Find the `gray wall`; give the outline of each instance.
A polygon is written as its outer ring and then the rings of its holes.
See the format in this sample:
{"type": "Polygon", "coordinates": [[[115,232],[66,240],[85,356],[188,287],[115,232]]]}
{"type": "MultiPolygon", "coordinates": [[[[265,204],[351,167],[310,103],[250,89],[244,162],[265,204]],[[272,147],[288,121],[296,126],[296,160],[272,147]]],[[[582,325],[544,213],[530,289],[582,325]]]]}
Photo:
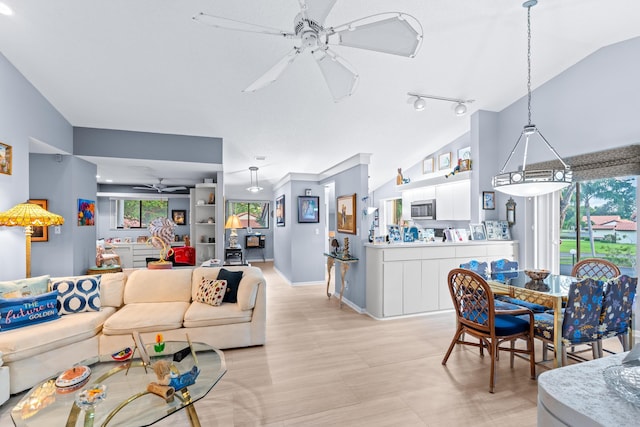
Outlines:
{"type": "MultiPolygon", "coordinates": [[[[17,204],[25,201],[30,198],[30,183],[29,143],[30,137],[45,142],[63,152],[72,153],[72,126],[52,106],[9,62],[1,53],[0,55],[0,116],[2,120],[0,127],[0,141],[11,146],[13,151],[13,175],[0,174],[0,211],[5,211],[17,204]]],[[[25,277],[25,239],[23,227],[0,227],[0,281],[25,277]]],[[[32,268],[43,260],[39,253],[32,256],[32,268]]],[[[57,198],[58,194],[43,194],[44,198],[52,200],[57,198]]],[[[74,242],[67,242],[69,246],[74,242]]]]}

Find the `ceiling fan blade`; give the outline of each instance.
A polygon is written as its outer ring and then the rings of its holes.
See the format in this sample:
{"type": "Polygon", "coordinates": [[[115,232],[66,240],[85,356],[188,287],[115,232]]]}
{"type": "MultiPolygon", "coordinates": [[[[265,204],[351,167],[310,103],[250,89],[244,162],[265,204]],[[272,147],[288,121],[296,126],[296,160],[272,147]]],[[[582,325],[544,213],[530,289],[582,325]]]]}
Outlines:
{"type": "Polygon", "coordinates": [[[150,185],[146,185],[144,186],[136,186],[132,187],[133,189],[148,190],[154,190],[156,189],[152,186],[150,185]]]}
{"type": "Polygon", "coordinates": [[[306,13],[306,18],[310,19],[322,26],[325,21],[327,16],[334,6],[337,0],[313,0],[308,3],[304,0],[299,0],[300,6],[304,16],[306,13]]]}
{"type": "Polygon", "coordinates": [[[422,27],[417,19],[409,15],[397,12],[390,12],[359,19],[328,30],[329,36],[336,35],[337,39],[331,39],[329,43],[409,57],[415,57],[421,45],[423,37],[422,27]]]}
{"type": "Polygon", "coordinates": [[[162,192],[164,191],[169,192],[185,190],[188,188],[183,186],[178,186],[176,187],[169,187],[161,188],[160,191],[162,192]]]}
{"type": "Polygon", "coordinates": [[[295,34],[274,28],[259,25],[217,16],[207,14],[203,12],[201,12],[192,18],[194,21],[217,28],[228,30],[247,32],[280,36],[288,38],[294,38],[295,34]]]}
{"type": "Polygon", "coordinates": [[[334,99],[337,102],[346,97],[351,95],[354,91],[359,77],[356,71],[349,63],[329,49],[318,49],[312,53],[321,71],[334,99]]]}
{"type": "Polygon", "coordinates": [[[291,51],[270,69],[245,89],[242,92],[253,92],[262,88],[274,82],[297,57],[303,50],[295,46],[291,51]]]}

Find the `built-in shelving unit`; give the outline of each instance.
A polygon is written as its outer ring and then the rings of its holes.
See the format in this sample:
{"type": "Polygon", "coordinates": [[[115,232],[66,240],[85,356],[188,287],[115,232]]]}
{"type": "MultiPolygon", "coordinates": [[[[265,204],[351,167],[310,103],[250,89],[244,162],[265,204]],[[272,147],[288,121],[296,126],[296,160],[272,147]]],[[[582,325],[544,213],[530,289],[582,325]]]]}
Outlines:
{"type": "Polygon", "coordinates": [[[196,264],[199,264],[209,259],[220,257],[218,248],[224,248],[224,233],[220,231],[224,225],[220,222],[224,220],[223,215],[219,215],[220,207],[217,203],[220,200],[219,189],[216,183],[202,183],[196,185],[191,191],[191,244],[196,250],[196,264]]]}

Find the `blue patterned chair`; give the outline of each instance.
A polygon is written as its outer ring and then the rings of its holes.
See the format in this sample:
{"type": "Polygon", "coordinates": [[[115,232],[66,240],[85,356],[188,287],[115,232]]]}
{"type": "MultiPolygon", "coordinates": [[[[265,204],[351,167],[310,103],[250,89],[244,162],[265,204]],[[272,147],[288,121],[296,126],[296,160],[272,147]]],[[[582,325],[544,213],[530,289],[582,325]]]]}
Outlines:
{"type": "Polygon", "coordinates": [[[529,354],[530,376],[535,380],[535,352],[533,338],[533,312],[523,307],[517,310],[509,311],[496,310],[491,289],[483,277],[476,273],[467,269],[452,269],[448,275],[448,287],[453,301],[457,319],[457,329],[442,363],[445,366],[456,344],[468,345],[482,348],[486,347],[491,357],[490,380],[489,392],[493,393],[495,380],[495,364],[500,350],[509,351],[511,356],[510,364],[512,368],[515,354],[529,354]],[[516,348],[513,343],[518,339],[526,340],[526,349],[516,348]],[[480,340],[480,343],[471,342],[464,339],[466,333],[480,340]],[[500,344],[510,342],[510,347],[504,347],[500,344]]]}
{"type": "Polygon", "coordinates": [[[460,268],[470,270],[478,274],[485,279],[489,278],[488,277],[488,262],[480,262],[476,260],[471,260],[467,263],[460,264],[460,268]]]}
{"type": "Polygon", "coordinates": [[[618,277],[608,280],[605,284],[604,298],[598,331],[599,340],[598,345],[599,357],[603,356],[602,340],[615,337],[617,336],[620,340],[624,351],[630,351],[629,334],[629,329],[632,318],[633,305],[635,297],[638,279],[635,277],[630,277],[626,275],[622,275],[618,277]]]}
{"type": "MultiPolygon", "coordinates": [[[[598,330],[604,297],[603,292],[604,282],[589,278],[585,278],[580,281],[571,284],[568,295],[567,304],[563,314],[562,331],[562,363],[566,366],[566,347],[582,344],[597,343],[599,337],[598,330]]],[[[548,344],[554,343],[554,315],[550,313],[535,313],[534,318],[534,337],[543,341],[543,360],[546,360],[546,353],[548,349],[548,344]]],[[[596,344],[592,348],[594,358],[599,357],[596,344]]]]}
{"type": "MultiPolygon", "coordinates": [[[[505,259],[498,259],[500,260],[491,261],[491,275],[492,279],[505,283],[511,278],[519,276],[518,269],[519,265],[517,261],[512,261],[505,259]]],[[[548,307],[504,295],[497,295],[496,299],[505,303],[513,304],[527,308],[536,313],[542,313],[549,309],[548,307]]]]}

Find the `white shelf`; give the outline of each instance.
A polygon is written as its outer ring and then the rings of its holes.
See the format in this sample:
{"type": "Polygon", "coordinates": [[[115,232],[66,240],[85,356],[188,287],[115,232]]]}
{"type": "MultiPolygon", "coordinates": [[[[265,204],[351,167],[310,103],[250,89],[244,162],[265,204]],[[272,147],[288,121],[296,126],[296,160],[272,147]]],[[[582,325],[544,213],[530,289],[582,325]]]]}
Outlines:
{"type": "Polygon", "coordinates": [[[425,179],[417,180],[413,180],[409,183],[396,186],[397,190],[401,191],[424,187],[431,186],[465,180],[470,180],[472,171],[463,171],[450,176],[447,178],[443,175],[433,177],[425,179]]]}
{"type": "Polygon", "coordinates": [[[216,253],[220,247],[213,243],[209,243],[209,239],[224,240],[223,228],[221,226],[220,218],[224,219],[223,204],[217,203],[208,203],[211,199],[212,192],[215,201],[222,201],[221,187],[214,183],[202,183],[197,185],[191,191],[191,212],[190,217],[192,245],[196,248],[196,260],[218,258],[222,255],[216,253]],[[206,202],[203,204],[198,204],[198,200],[206,202]],[[210,218],[214,222],[208,222],[210,218]],[[200,242],[203,238],[204,242],[200,242]]]}

